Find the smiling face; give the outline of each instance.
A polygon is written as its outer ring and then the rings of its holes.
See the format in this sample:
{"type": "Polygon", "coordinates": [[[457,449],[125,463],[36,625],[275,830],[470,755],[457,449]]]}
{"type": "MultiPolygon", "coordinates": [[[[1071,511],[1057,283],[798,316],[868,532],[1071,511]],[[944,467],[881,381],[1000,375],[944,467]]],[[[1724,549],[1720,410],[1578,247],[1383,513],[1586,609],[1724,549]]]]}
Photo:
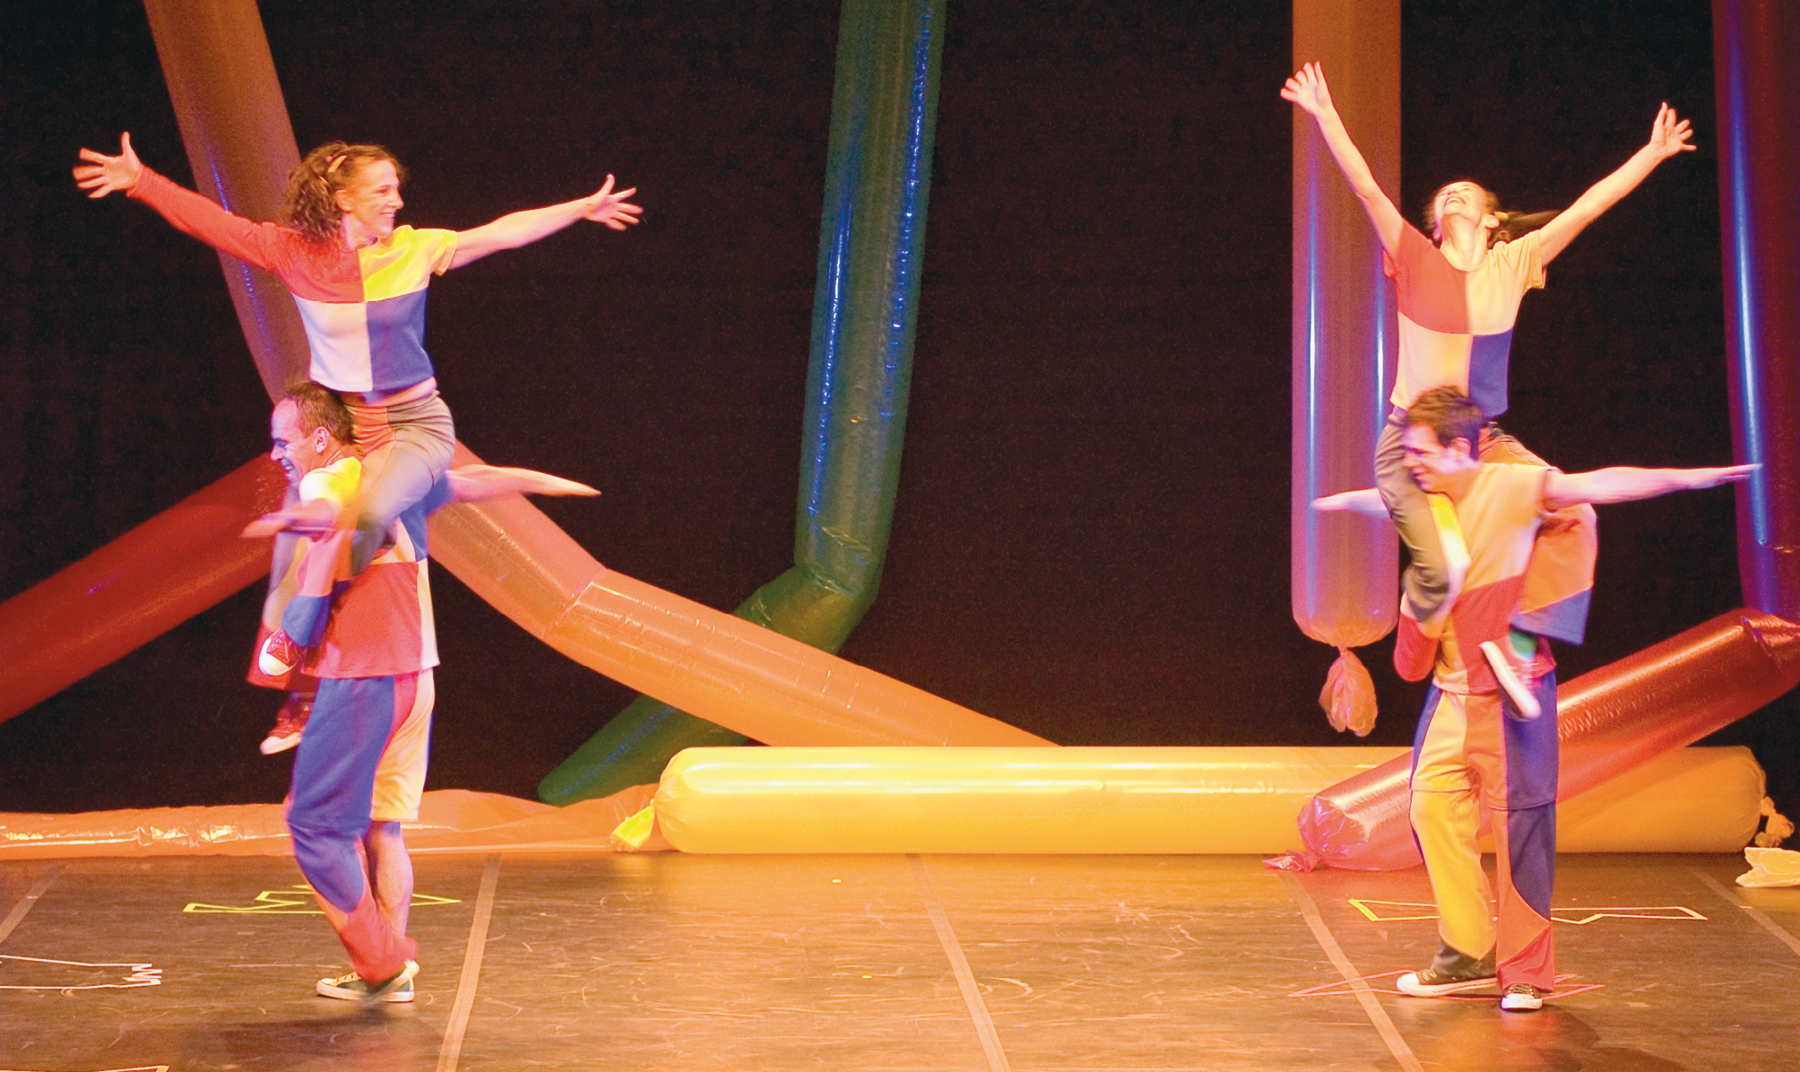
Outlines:
{"type": "Polygon", "coordinates": [[[1465,180],[1448,184],[1437,191],[1432,200],[1431,215],[1434,239],[1442,242],[1446,221],[1452,218],[1466,221],[1476,227],[1491,230],[1499,226],[1496,214],[1497,198],[1478,184],[1465,180]]]}
{"type": "Polygon", "coordinates": [[[303,429],[298,406],[292,399],[284,399],[276,407],[271,416],[271,458],[280,466],[290,485],[297,488],[305,474],[327,463],[328,456],[336,445],[328,429],[322,426],[309,430],[303,429]]]}
{"type": "Polygon", "coordinates": [[[1439,443],[1436,432],[1425,424],[1411,424],[1404,429],[1401,438],[1403,465],[1419,487],[1427,493],[1452,493],[1458,489],[1461,476],[1475,468],[1469,441],[1459,437],[1447,445],[1439,443]]]}
{"type": "Polygon", "coordinates": [[[403,205],[399,190],[400,184],[394,163],[386,159],[363,160],[357,173],[347,186],[334,194],[337,205],[342,212],[347,243],[352,248],[385,238],[394,230],[396,213],[403,205]]]}

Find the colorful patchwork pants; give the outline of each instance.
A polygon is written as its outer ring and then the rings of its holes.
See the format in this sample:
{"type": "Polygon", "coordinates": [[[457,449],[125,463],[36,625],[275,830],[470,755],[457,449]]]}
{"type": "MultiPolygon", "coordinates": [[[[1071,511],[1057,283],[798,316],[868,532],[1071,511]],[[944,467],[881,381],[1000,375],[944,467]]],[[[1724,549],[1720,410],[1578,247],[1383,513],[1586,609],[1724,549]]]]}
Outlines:
{"type": "MultiPolygon", "coordinates": [[[[371,892],[359,844],[371,826],[378,786],[399,779],[404,794],[410,786],[414,810],[426,760],[421,731],[428,727],[434,698],[433,674],[425,672],[388,677],[322,680],[294,765],[287,816],[297,863],[325,910],[360,977],[374,984],[392,977],[417,953],[416,943],[399,932],[378,910],[371,892]],[[391,745],[399,762],[382,763],[391,745]]],[[[384,818],[398,818],[405,808],[384,800],[384,818]]]]}
{"type": "Polygon", "coordinates": [[[1555,977],[1553,936],[1549,917],[1555,858],[1555,803],[1558,773],[1554,672],[1537,679],[1534,690],[1545,714],[1527,723],[1505,714],[1512,704],[1500,694],[1461,695],[1430,687],[1415,738],[1411,787],[1411,819],[1439,912],[1439,933],[1443,946],[1434,967],[1477,960],[1493,952],[1501,987],[1523,982],[1550,991],[1555,977]],[[1496,855],[1496,888],[1490,888],[1477,841],[1484,812],[1490,820],[1496,855]]]}

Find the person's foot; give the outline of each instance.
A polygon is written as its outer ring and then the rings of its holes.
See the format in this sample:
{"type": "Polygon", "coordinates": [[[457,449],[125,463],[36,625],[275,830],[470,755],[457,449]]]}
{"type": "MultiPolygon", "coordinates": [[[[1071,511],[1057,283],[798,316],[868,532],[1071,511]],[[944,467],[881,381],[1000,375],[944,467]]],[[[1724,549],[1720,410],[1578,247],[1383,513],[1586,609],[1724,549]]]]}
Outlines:
{"type": "Polygon", "coordinates": [[[289,673],[300,663],[305,649],[294,643],[284,630],[277,629],[266,639],[258,657],[258,668],[269,677],[280,677],[289,673]]]}
{"type": "Polygon", "coordinates": [[[1490,965],[1481,965],[1468,972],[1447,972],[1432,967],[1418,972],[1409,972],[1399,977],[1397,987],[1404,994],[1421,997],[1440,997],[1463,992],[1497,986],[1497,979],[1490,965]]]}
{"type": "Polygon", "coordinates": [[[1513,701],[1514,711],[1508,713],[1523,721],[1533,721],[1542,714],[1542,708],[1534,695],[1517,674],[1501,647],[1493,641],[1484,641],[1479,646],[1491,667],[1503,691],[1513,701]]]}
{"type": "Polygon", "coordinates": [[[415,994],[413,982],[419,967],[414,961],[407,961],[401,971],[388,981],[373,987],[353,972],[336,978],[320,979],[314,987],[320,996],[373,1003],[380,1001],[395,1003],[413,1002],[415,994]]]}
{"type": "Polygon", "coordinates": [[[272,755],[295,747],[299,743],[312,706],[313,696],[309,694],[291,693],[279,712],[274,726],[258,747],[263,755],[272,755]]]}
{"type": "Polygon", "coordinates": [[[1500,1002],[1500,1009],[1508,1011],[1535,1011],[1541,1009],[1543,1002],[1543,991],[1529,984],[1518,983],[1510,985],[1506,988],[1500,1002]]]}

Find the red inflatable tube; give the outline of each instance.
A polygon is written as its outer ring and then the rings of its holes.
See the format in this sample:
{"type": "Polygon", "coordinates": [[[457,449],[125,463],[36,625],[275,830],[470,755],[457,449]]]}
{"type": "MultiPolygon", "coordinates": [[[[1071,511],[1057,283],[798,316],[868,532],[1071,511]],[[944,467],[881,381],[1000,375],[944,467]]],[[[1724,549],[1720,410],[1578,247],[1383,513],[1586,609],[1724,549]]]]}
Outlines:
{"type": "MultiPolygon", "coordinates": [[[[1574,797],[1655,757],[1691,743],[1765,705],[1800,682],[1800,625],[1748,609],[1727,613],[1626,658],[1561,685],[1558,694],[1558,728],[1561,750],[1558,800],[1574,797]]],[[[1410,757],[1403,756],[1319,792],[1301,813],[1297,821],[1307,851],[1271,861],[1272,866],[1309,870],[1319,865],[1356,870],[1396,870],[1421,863],[1408,818],[1410,757]]]]}
{"type": "Polygon", "coordinates": [[[238,534],[249,520],[280,505],[285,484],[279,469],[265,456],[236,470],[32,588],[0,605],[0,722],[9,719],[267,575],[271,541],[243,539],[238,534]]]}

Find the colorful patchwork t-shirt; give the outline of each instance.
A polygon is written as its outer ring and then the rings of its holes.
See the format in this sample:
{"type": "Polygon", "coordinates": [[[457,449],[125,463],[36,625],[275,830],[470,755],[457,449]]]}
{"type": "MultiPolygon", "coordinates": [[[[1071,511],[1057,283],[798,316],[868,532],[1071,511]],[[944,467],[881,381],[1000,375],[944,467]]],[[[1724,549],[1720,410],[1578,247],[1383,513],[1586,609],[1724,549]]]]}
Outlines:
{"type": "Polygon", "coordinates": [[[1384,271],[1395,280],[1398,306],[1398,369],[1390,402],[1403,409],[1422,391],[1446,384],[1462,388],[1491,420],[1506,411],[1508,361],[1517,311],[1525,291],[1545,285],[1540,231],[1490,247],[1481,265],[1469,272],[1457,268],[1419,231],[1409,224],[1402,227],[1398,253],[1383,256],[1384,271]]]}
{"type": "MultiPolygon", "coordinates": [[[[348,568],[348,529],[302,543],[308,555],[327,554],[337,559],[337,578],[329,596],[295,595],[283,613],[282,627],[306,652],[300,670],[320,679],[373,678],[416,672],[439,665],[428,573],[427,517],[450,500],[449,481],[440,477],[422,501],[403,511],[390,530],[387,544],[362,572],[351,577],[348,568]]],[[[306,475],[300,489],[301,502],[323,497],[343,508],[355,495],[357,470],[309,485],[324,469],[306,475]]]]}
{"type": "MultiPolygon", "coordinates": [[[[1439,639],[1435,681],[1443,691],[1465,694],[1494,693],[1500,687],[1478,645],[1485,641],[1503,641],[1524,598],[1526,570],[1544,511],[1543,495],[1549,469],[1542,466],[1482,463],[1477,470],[1468,493],[1449,511],[1435,511],[1442,537],[1448,546],[1465,545],[1469,563],[1461,591],[1450,613],[1448,625],[1439,639]]],[[[1527,667],[1527,676],[1535,678],[1552,667],[1548,646],[1540,640],[1535,666],[1527,667]]]]}
{"type": "Polygon", "coordinates": [[[335,390],[350,392],[392,391],[419,383],[435,374],[424,344],[426,293],[432,275],[447,271],[456,252],[456,231],[400,227],[378,242],[352,252],[337,242],[314,242],[298,231],[271,223],[253,223],[145,168],[130,196],[151,206],[179,230],[280,278],[296,301],[309,340],[312,379],[335,390]]]}

